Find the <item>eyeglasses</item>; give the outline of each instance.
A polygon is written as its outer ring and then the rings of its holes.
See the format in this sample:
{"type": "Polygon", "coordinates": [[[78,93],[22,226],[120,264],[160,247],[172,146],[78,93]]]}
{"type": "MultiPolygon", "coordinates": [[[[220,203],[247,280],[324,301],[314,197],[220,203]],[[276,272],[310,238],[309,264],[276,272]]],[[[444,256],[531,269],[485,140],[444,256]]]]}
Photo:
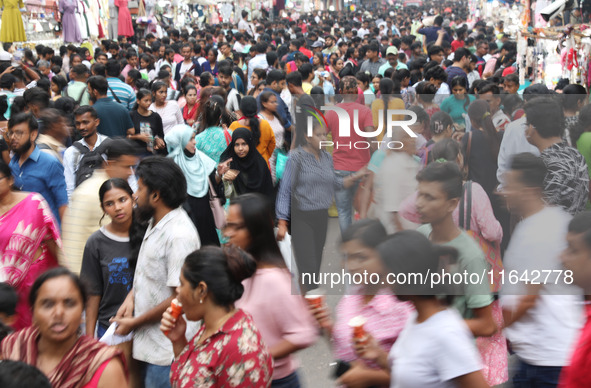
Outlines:
{"type": "Polygon", "coordinates": [[[10,129],[7,133],[8,137],[22,138],[25,134],[25,132],[23,131],[10,131],[10,129]]]}

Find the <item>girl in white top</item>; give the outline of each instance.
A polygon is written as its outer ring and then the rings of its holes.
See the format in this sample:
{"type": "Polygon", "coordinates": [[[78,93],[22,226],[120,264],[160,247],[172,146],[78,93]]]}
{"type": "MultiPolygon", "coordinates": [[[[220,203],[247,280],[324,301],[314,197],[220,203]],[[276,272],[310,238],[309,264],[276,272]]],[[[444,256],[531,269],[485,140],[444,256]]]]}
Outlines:
{"type": "MultiPolygon", "coordinates": [[[[283,146],[285,129],[277,113],[277,109],[278,103],[276,95],[273,92],[267,91],[260,94],[260,101],[261,109],[258,115],[260,119],[265,120],[269,123],[275,136],[275,149],[280,150],[283,146]]],[[[276,173],[276,157],[277,152],[274,152],[269,161],[272,176],[274,184],[277,184],[276,173]]]]}
{"type": "Polygon", "coordinates": [[[182,113],[176,101],[166,101],[168,90],[167,86],[164,82],[158,81],[153,83],[151,90],[153,95],[153,102],[149,108],[152,111],[157,113],[161,116],[163,124],[163,131],[165,136],[175,125],[184,124],[182,113]]]}
{"type": "Polygon", "coordinates": [[[444,294],[446,289],[442,286],[431,287],[429,273],[441,272],[441,259],[455,259],[457,252],[454,248],[433,245],[425,236],[418,232],[407,230],[395,234],[378,247],[383,263],[389,272],[400,279],[403,274],[409,280],[409,275],[418,276],[416,281],[408,281],[404,284],[393,284],[392,289],[399,299],[411,301],[416,309],[388,354],[379,347],[371,336],[367,335],[367,342],[356,342],[355,349],[359,356],[378,363],[381,367],[390,372],[391,378],[390,388],[420,387],[439,388],[461,387],[466,388],[484,388],[488,386],[481,372],[481,362],[471,333],[461,317],[455,310],[447,308],[436,295],[444,294]],[[422,285],[421,277],[428,279],[426,285],[422,285]]]}

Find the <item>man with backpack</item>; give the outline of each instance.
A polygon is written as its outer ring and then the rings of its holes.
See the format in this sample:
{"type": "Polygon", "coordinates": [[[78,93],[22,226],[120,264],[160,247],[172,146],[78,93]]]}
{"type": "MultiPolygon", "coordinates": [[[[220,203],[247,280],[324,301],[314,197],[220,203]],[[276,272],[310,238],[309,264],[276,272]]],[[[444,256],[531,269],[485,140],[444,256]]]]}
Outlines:
{"type": "Polygon", "coordinates": [[[85,176],[88,175],[88,167],[92,164],[85,162],[89,162],[98,155],[100,156],[99,147],[104,142],[109,141],[108,137],[98,133],[97,130],[100,120],[96,111],[93,107],[87,106],[78,108],[74,113],[76,129],[82,137],[82,139],[73,143],[73,145],[66,149],[63,160],[64,168],[64,173],[67,190],[68,198],[70,198],[76,187],[83,181],[85,176]],[[79,171],[81,165],[88,166],[79,171]]]}
{"type": "Polygon", "coordinates": [[[63,256],[59,261],[75,273],[80,273],[84,248],[87,240],[100,226],[100,221],[104,214],[97,193],[104,182],[109,179],[116,178],[127,180],[133,177],[135,183],[134,170],[139,160],[135,153],[135,145],[126,139],[114,139],[103,143],[94,150],[104,147],[105,161],[99,153],[95,169],[92,175],[81,183],[74,191],[67,209],[63,217],[62,228],[63,256]]]}
{"type": "Polygon", "coordinates": [[[68,85],[63,92],[64,96],[72,98],[76,103],[78,107],[82,106],[86,106],[90,105],[89,96],[86,83],[87,79],[89,75],[89,70],[84,64],[80,64],[73,67],[70,72],[70,77],[74,82],[68,85]]]}

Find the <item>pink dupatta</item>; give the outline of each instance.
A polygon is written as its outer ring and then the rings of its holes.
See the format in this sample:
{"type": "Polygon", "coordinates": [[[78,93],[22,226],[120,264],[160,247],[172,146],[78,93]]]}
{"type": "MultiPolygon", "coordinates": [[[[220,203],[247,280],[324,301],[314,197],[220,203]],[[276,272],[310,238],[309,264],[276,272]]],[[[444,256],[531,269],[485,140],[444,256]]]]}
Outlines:
{"type": "Polygon", "coordinates": [[[45,241],[54,240],[61,249],[61,241],[57,225],[49,206],[39,193],[31,193],[7,212],[0,216],[0,281],[6,282],[16,289],[19,299],[16,312],[18,317],[13,329],[19,330],[31,324],[31,312],[27,300],[30,288],[39,274],[58,265],[57,260],[51,254],[45,241]],[[41,254],[36,259],[36,253],[41,248],[41,254]]]}

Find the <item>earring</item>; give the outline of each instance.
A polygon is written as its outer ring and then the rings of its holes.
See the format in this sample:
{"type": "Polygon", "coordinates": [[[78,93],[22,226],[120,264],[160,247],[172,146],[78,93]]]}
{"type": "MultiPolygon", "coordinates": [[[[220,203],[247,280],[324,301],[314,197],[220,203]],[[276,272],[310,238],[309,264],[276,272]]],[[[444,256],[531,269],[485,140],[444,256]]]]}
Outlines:
{"type": "Polygon", "coordinates": [[[200,299],[200,304],[202,304],[203,303],[203,299],[200,299]]]}

